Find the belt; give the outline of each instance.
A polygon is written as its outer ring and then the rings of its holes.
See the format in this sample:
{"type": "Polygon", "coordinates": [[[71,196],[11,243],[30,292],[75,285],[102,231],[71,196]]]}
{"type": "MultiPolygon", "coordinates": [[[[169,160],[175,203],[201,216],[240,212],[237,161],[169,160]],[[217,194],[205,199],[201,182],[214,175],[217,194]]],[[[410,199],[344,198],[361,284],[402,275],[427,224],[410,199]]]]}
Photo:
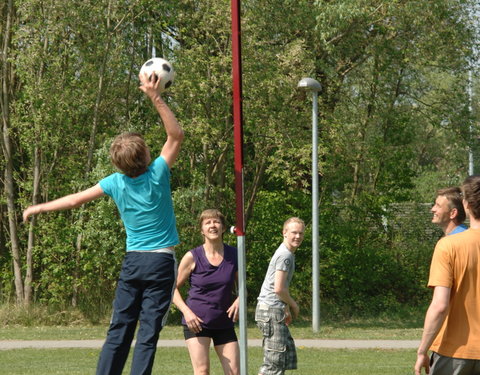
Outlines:
{"type": "Polygon", "coordinates": [[[269,305],[262,302],[259,302],[257,305],[259,309],[267,310],[272,306],[269,306],[269,305]]]}
{"type": "Polygon", "coordinates": [[[257,302],[257,307],[262,310],[269,310],[274,309],[283,311],[284,309],[284,307],[276,306],[271,306],[265,303],[261,302],[259,302],[258,304],[257,302]]]}

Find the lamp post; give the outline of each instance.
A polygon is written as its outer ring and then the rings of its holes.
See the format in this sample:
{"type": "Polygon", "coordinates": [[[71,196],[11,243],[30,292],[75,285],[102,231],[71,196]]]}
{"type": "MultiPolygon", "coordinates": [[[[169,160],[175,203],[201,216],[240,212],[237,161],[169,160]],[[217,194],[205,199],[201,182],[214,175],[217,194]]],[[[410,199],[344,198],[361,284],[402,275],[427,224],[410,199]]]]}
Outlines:
{"type": "Polygon", "coordinates": [[[318,246],[319,232],[318,205],[318,117],[318,93],[321,89],[321,85],[317,80],[310,78],[302,78],[296,86],[301,89],[312,93],[313,110],[312,111],[312,328],[315,333],[319,331],[320,316],[319,263],[319,250],[318,246]]]}

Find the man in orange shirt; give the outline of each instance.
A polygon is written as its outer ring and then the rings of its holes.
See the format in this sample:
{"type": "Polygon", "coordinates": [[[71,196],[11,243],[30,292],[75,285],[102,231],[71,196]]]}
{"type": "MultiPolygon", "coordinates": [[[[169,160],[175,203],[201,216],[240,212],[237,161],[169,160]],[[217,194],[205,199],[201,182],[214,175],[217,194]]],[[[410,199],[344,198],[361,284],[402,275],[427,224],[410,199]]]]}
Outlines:
{"type": "Polygon", "coordinates": [[[426,314],[422,339],[417,352],[417,360],[415,366],[415,374],[420,375],[422,368],[431,375],[461,375],[480,374],[480,176],[471,176],[466,179],[462,186],[464,208],[470,220],[470,229],[452,236],[446,236],[438,241],[433,255],[428,286],[433,288],[433,297],[426,314]],[[433,352],[430,359],[428,355],[429,349],[433,352]]]}

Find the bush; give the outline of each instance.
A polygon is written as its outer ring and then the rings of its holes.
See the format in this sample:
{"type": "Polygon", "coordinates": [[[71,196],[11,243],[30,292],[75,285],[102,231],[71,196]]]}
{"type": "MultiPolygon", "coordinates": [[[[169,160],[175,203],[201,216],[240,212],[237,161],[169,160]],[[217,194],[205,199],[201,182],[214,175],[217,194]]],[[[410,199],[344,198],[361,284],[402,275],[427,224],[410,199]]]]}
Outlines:
{"type": "Polygon", "coordinates": [[[50,306],[39,304],[34,304],[28,307],[19,305],[9,304],[0,305],[0,316],[1,326],[14,326],[16,325],[29,327],[38,326],[57,326],[88,325],[89,321],[79,310],[70,307],[66,308],[62,308],[58,305],[50,306]]]}
{"type": "Polygon", "coordinates": [[[331,205],[323,208],[321,218],[321,288],[322,298],[337,306],[340,313],[346,316],[359,315],[377,315],[390,311],[396,311],[404,305],[421,306],[430,295],[428,290],[425,286],[434,240],[427,236],[436,236],[428,227],[431,221],[419,214],[424,207],[411,206],[411,215],[398,217],[398,210],[389,210],[371,205],[353,205],[345,208],[331,205]]]}
{"type": "Polygon", "coordinates": [[[275,251],[282,242],[282,230],[284,221],[290,217],[297,216],[303,219],[307,225],[304,242],[296,252],[295,261],[296,270],[290,289],[292,296],[300,303],[310,306],[311,296],[311,216],[309,196],[298,192],[271,192],[263,191],[258,194],[254,213],[248,224],[246,237],[247,275],[248,301],[254,306],[264,279],[269,262],[275,251]]]}

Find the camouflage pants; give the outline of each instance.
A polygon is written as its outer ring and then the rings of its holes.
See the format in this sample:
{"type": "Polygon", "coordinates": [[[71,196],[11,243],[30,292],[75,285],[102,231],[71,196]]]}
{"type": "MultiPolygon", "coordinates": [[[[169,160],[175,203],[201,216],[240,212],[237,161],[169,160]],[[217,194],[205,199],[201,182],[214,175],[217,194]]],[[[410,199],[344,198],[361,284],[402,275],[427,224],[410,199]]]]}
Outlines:
{"type": "Polygon", "coordinates": [[[283,308],[270,307],[267,305],[260,303],[256,307],[255,319],[258,327],[261,331],[263,335],[263,344],[264,356],[263,363],[259,370],[259,374],[268,375],[283,375],[286,370],[297,369],[297,358],[295,344],[288,327],[285,323],[285,312],[283,308]]]}

